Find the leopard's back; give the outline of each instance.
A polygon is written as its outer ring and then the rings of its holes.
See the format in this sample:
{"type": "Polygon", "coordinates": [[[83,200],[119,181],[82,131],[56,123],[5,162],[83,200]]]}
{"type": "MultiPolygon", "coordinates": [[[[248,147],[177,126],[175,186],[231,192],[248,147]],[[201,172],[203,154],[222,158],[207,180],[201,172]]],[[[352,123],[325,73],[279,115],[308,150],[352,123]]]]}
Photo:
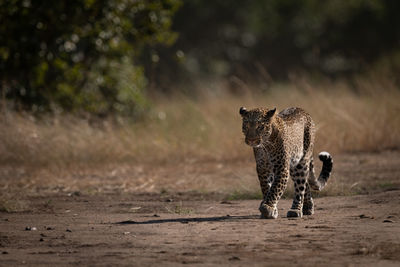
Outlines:
{"type": "Polygon", "coordinates": [[[304,157],[306,153],[312,151],[314,143],[315,128],[314,123],[311,117],[307,112],[300,108],[293,107],[282,110],[277,116],[281,122],[281,130],[281,136],[286,145],[286,151],[287,155],[290,159],[291,165],[295,165],[304,157]]]}

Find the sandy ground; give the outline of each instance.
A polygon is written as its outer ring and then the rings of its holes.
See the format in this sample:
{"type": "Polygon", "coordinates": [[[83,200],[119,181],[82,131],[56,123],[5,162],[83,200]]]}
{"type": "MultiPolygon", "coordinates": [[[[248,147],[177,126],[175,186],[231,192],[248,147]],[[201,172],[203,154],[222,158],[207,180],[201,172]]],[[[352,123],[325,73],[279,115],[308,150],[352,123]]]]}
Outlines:
{"type": "MultiPolygon", "coordinates": [[[[72,266],[177,266],[185,264],[194,265],[257,266],[353,266],[400,266],[400,152],[387,152],[375,154],[350,155],[336,159],[336,174],[329,185],[338,189],[342,186],[351,187],[356,195],[319,197],[315,199],[316,211],[314,215],[296,219],[285,218],[292,201],[286,198],[279,202],[279,218],[275,220],[259,220],[258,207],[260,200],[227,200],[227,195],[222,193],[187,192],[183,193],[149,193],[112,191],[92,194],[76,191],[47,192],[40,194],[31,194],[21,197],[27,208],[17,212],[0,212],[0,266],[72,266]]],[[[3,193],[8,179],[1,181],[3,193]]],[[[216,168],[215,175],[221,174],[216,168]]],[[[199,171],[197,177],[203,177],[199,171]]]]}
{"type": "Polygon", "coordinates": [[[370,195],[343,197],[326,197],[316,199],[316,214],[298,219],[288,219],[285,214],[290,205],[290,200],[281,200],[279,207],[280,217],[275,220],[260,220],[257,209],[259,200],[251,200],[221,201],[217,195],[204,196],[195,194],[167,195],[146,194],[142,195],[64,196],[53,196],[51,203],[45,203],[49,199],[40,197],[31,199],[33,208],[31,212],[1,214],[0,229],[0,266],[37,265],[65,266],[69,265],[90,266],[145,266],[160,265],[175,266],[183,264],[241,266],[335,265],[346,266],[400,266],[400,191],[396,190],[370,195]]]}

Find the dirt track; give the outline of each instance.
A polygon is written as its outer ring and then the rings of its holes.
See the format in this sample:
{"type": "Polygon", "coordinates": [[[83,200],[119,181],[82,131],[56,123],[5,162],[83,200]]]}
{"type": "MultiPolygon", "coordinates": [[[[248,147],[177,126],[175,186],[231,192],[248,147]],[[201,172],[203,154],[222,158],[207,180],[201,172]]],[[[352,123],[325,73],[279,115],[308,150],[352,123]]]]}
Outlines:
{"type": "MultiPolygon", "coordinates": [[[[279,203],[279,218],[275,220],[259,220],[258,207],[260,200],[227,200],[227,193],[206,193],[208,188],[218,189],[233,188],[258,188],[253,162],[239,164],[225,163],[227,167],[219,168],[217,163],[203,163],[187,164],[182,168],[171,166],[162,167],[158,170],[149,169],[139,173],[127,171],[125,175],[108,176],[104,170],[87,170],[88,174],[65,176],[52,174],[47,176],[26,171],[24,175],[17,175],[18,170],[8,166],[0,166],[0,193],[24,208],[15,212],[0,212],[0,266],[75,266],[176,266],[182,264],[240,266],[286,266],[290,265],[317,266],[335,265],[340,266],[400,266],[400,151],[389,151],[380,153],[366,153],[335,156],[334,173],[324,194],[332,195],[316,198],[316,214],[298,219],[288,219],[285,215],[292,201],[283,199],[279,203]],[[143,187],[130,191],[141,184],[147,184],[153,191],[145,194],[143,187]],[[178,194],[169,192],[192,189],[207,189],[178,194]],[[12,192],[19,190],[18,199],[12,198],[12,192]],[[98,188],[93,195],[88,188],[98,188]],[[95,171],[102,175],[90,175],[95,171]],[[121,184],[126,184],[121,192],[121,184]],[[339,194],[351,196],[333,196],[339,194]],[[159,190],[168,187],[167,191],[159,190]]],[[[248,197],[250,195],[235,195],[236,199],[248,197]]]]}
{"type": "Polygon", "coordinates": [[[276,220],[261,220],[257,211],[259,200],[221,201],[221,196],[193,194],[169,195],[152,194],[85,196],[53,196],[51,203],[46,202],[49,198],[38,197],[31,199],[32,211],[21,213],[2,213],[0,225],[0,266],[33,265],[45,265],[114,266],[118,265],[133,266],[163,265],[176,266],[182,264],[251,266],[278,265],[333,265],[400,266],[400,190],[395,190],[371,195],[344,197],[328,197],[316,199],[316,214],[299,219],[287,219],[285,215],[291,200],[281,200],[279,207],[280,217],[276,220]],[[25,227],[35,227],[38,229],[29,231],[25,227]]]}

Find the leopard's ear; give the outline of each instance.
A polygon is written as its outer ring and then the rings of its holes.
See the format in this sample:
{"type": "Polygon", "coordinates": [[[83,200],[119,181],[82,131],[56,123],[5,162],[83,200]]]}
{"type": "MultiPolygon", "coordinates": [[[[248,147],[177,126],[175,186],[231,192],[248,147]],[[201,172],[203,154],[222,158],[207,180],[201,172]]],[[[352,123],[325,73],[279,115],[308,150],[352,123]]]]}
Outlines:
{"type": "Polygon", "coordinates": [[[246,115],[248,111],[247,110],[245,107],[240,107],[240,108],[239,112],[242,117],[246,115]]]}
{"type": "Polygon", "coordinates": [[[266,116],[270,118],[275,114],[276,110],[276,108],[269,110],[266,115],[266,116]]]}

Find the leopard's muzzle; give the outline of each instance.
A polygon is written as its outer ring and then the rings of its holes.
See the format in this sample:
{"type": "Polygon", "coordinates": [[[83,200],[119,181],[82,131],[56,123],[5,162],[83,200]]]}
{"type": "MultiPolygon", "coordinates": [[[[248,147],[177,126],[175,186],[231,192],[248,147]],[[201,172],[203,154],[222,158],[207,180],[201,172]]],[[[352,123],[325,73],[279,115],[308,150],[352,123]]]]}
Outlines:
{"type": "Polygon", "coordinates": [[[246,137],[245,139],[245,143],[250,146],[255,147],[256,147],[260,146],[262,142],[261,138],[250,138],[246,137]]]}

